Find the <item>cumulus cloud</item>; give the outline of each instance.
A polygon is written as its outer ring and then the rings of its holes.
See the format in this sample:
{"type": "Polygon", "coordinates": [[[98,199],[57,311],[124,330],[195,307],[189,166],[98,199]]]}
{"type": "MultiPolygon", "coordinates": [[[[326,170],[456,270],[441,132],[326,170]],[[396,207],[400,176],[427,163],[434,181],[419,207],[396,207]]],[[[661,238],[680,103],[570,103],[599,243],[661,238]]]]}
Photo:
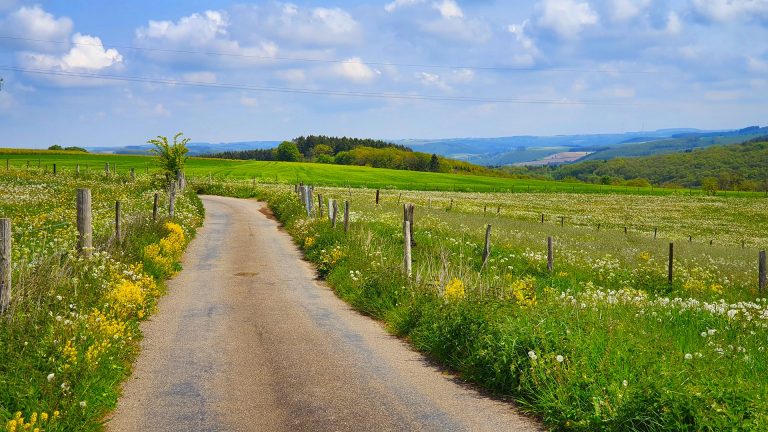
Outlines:
{"type": "Polygon", "coordinates": [[[276,55],[278,51],[277,45],[269,41],[265,41],[249,46],[242,46],[239,41],[230,38],[228,29],[230,25],[229,17],[226,12],[209,10],[202,13],[196,13],[180,18],[177,22],[167,20],[159,21],[150,20],[147,25],[136,30],[136,39],[138,45],[183,50],[198,50],[227,54],[222,57],[214,57],[202,55],[192,57],[187,54],[159,53],[150,51],[145,53],[156,61],[175,63],[201,64],[211,67],[239,66],[245,63],[254,63],[263,62],[265,57],[271,57],[276,55]]]}
{"type": "MultiPolygon", "coordinates": [[[[5,18],[0,20],[0,32],[4,35],[33,39],[63,41],[68,40],[73,28],[73,21],[67,17],[57,18],[44,10],[39,5],[27,7],[22,7],[11,13],[5,18]]],[[[61,46],[25,41],[13,41],[12,43],[19,47],[39,51],[54,51],[62,48],[61,46]]]]}
{"type": "Polygon", "coordinates": [[[692,0],[692,6],[696,13],[708,20],[719,22],[746,21],[755,19],[760,20],[768,20],[768,1],[764,0],[692,0]]]}
{"type": "Polygon", "coordinates": [[[415,74],[416,79],[424,86],[436,88],[446,92],[451,91],[458,85],[465,85],[471,83],[475,78],[475,72],[469,69],[457,69],[459,70],[454,70],[447,74],[439,74],[427,72],[419,72],[415,74]]]}
{"type": "Polygon", "coordinates": [[[398,9],[418,4],[425,3],[426,0],[394,0],[384,6],[385,11],[391,13],[398,9]]]}
{"type": "Polygon", "coordinates": [[[588,2],[578,2],[574,0],[545,0],[539,4],[539,15],[536,20],[537,26],[544,29],[551,30],[563,39],[573,39],[578,38],[580,34],[585,27],[597,24],[599,21],[599,16],[590,6],[588,2]]]}
{"type": "Polygon", "coordinates": [[[621,22],[630,20],[635,18],[642,14],[647,10],[651,3],[651,0],[611,0],[610,5],[611,13],[611,17],[614,21],[621,22]]]}
{"type": "Polygon", "coordinates": [[[363,33],[360,25],[347,10],[339,8],[328,8],[320,7],[310,8],[302,7],[292,4],[285,4],[280,7],[269,6],[265,7],[254,6],[245,10],[243,16],[239,17],[238,25],[241,33],[253,33],[254,28],[259,32],[284,41],[299,44],[303,46],[322,46],[355,45],[361,42],[363,33]]]}
{"type": "Polygon", "coordinates": [[[528,66],[535,63],[535,57],[539,55],[539,50],[534,40],[528,35],[527,30],[530,24],[529,19],[520,24],[512,24],[507,27],[507,31],[514,35],[521,49],[513,55],[513,60],[515,64],[528,66]]]}
{"type": "Polygon", "coordinates": [[[359,57],[354,57],[345,60],[345,61],[334,66],[334,72],[338,75],[356,83],[367,83],[373,81],[380,72],[370,68],[365,64],[362,61],[359,57]]]}
{"type": "Polygon", "coordinates": [[[31,52],[24,52],[20,54],[21,62],[26,66],[38,69],[55,70],[67,72],[85,71],[90,72],[105,69],[123,62],[123,56],[115,49],[105,49],[100,38],[76,33],[72,38],[73,46],[68,52],[61,56],[31,52]]]}
{"type": "Polygon", "coordinates": [[[446,19],[460,19],[464,17],[463,11],[454,0],[442,0],[441,2],[437,2],[433,3],[433,8],[439,11],[442,17],[446,19]]]}

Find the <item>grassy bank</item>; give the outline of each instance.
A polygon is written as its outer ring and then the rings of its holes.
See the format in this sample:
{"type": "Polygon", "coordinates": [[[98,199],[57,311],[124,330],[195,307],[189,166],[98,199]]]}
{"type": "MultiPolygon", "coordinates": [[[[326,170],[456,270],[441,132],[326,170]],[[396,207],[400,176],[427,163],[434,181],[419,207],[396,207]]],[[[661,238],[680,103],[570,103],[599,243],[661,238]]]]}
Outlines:
{"type": "Polygon", "coordinates": [[[337,294],[361,311],[386,322],[391,331],[409,340],[415,347],[460,372],[463,377],[513,399],[556,430],[765,430],[768,426],[768,394],[766,344],[768,337],[768,303],[756,289],[757,248],[765,247],[766,239],[753,215],[761,214],[761,202],[674,197],[658,202],[659,197],[613,197],[613,201],[579,205],[579,196],[537,194],[538,206],[569,208],[574,220],[588,220],[589,212],[611,221],[651,208],[682,207],[685,212],[665,219],[663,235],[654,240],[652,233],[634,231],[625,236],[619,225],[598,231],[592,223],[561,225],[550,218],[543,224],[524,215],[535,204],[516,194],[508,194],[504,212],[497,216],[474,203],[471,194],[436,199],[417,192],[405,192],[399,201],[417,202],[413,278],[402,274],[402,209],[391,195],[377,207],[373,203],[373,191],[318,188],[325,197],[351,201],[352,219],[350,232],[332,228],[327,218],[308,218],[288,187],[256,187],[234,183],[198,186],[206,192],[237,196],[257,195],[266,200],[337,294]],[[679,240],[690,232],[694,238],[715,235],[715,241],[679,242],[674,284],[666,283],[666,251],[670,236],[679,240]],[[492,256],[484,268],[480,259],[485,223],[493,224],[492,256]],[[546,236],[555,237],[555,271],[546,270],[546,236]],[[746,235],[755,242],[743,249],[735,239],[746,235]],[[729,221],[712,230],[710,219],[729,221]]]}
{"type": "Polygon", "coordinates": [[[102,419],[116,404],[120,382],[128,376],[141,336],[138,324],[151,313],[164,288],[164,280],[178,271],[178,260],[184,248],[202,221],[202,205],[193,192],[178,196],[175,219],[170,220],[164,210],[157,222],[152,220],[152,200],[156,192],[160,194],[163,207],[167,202],[167,196],[160,183],[147,176],[140,176],[134,182],[127,176],[54,175],[22,170],[0,171],[0,217],[12,219],[13,228],[13,281],[10,307],[0,317],[0,426],[10,431],[34,430],[38,428],[45,431],[100,430],[102,419]],[[93,202],[94,250],[90,257],[82,257],[76,250],[77,239],[75,193],[76,188],[91,188],[93,202]],[[122,205],[122,239],[114,237],[114,204],[119,199],[122,205]]]}

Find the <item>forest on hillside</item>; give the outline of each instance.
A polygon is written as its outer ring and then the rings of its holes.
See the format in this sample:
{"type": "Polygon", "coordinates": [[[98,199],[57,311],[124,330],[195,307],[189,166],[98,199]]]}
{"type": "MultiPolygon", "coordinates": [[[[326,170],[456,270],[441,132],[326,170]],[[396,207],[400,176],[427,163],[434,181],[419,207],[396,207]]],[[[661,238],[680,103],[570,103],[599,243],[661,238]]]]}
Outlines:
{"type": "Polygon", "coordinates": [[[653,156],[620,158],[608,160],[592,160],[566,165],[523,168],[517,167],[503,169],[508,173],[560,180],[608,184],[626,184],[634,186],[643,186],[654,185],[668,187],[700,187],[711,190],[729,190],[762,191],[768,189],[768,137],[759,137],[743,143],[688,150],[683,152],[653,156]]]}
{"type": "Polygon", "coordinates": [[[378,140],[342,137],[312,136],[299,137],[289,141],[285,141],[273,149],[230,151],[207,155],[206,157],[247,160],[299,162],[311,162],[329,164],[365,166],[403,170],[500,176],[508,176],[508,174],[462,161],[444,158],[435,154],[416,152],[405,146],[378,140]]]}

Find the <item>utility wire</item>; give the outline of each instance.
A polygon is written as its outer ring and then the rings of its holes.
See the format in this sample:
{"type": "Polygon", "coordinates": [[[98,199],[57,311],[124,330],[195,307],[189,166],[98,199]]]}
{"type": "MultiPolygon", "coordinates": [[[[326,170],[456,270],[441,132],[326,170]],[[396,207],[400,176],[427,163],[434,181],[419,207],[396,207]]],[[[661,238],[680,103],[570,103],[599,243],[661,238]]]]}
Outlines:
{"type": "Polygon", "coordinates": [[[358,60],[320,59],[301,57],[276,56],[208,51],[203,51],[144,47],[125,45],[86,43],[66,41],[47,40],[14,36],[0,36],[0,40],[9,40],[53,44],[64,45],[87,46],[107,48],[115,48],[128,50],[180,54],[185,54],[242,58],[263,60],[288,61],[311,63],[354,64],[362,64],[372,66],[394,66],[414,68],[445,69],[465,69],[470,70],[536,72],[577,72],[639,74],[656,74],[658,71],[640,70],[622,70],[611,68],[575,68],[561,67],[563,68],[496,66],[490,66],[434,64],[414,63],[374,62],[358,60]]]}
{"type": "Polygon", "coordinates": [[[410,100],[464,102],[489,103],[570,105],[632,106],[637,104],[591,100],[541,99],[513,98],[496,98],[449,96],[399,93],[368,92],[280,87],[225,83],[217,83],[134,76],[57,71],[38,69],[23,68],[0,65],[0,70],[54,76],[132,82],[198,87],[206,88],[227,89],[264,92],[303,94],[368,98],[410,100]]]}

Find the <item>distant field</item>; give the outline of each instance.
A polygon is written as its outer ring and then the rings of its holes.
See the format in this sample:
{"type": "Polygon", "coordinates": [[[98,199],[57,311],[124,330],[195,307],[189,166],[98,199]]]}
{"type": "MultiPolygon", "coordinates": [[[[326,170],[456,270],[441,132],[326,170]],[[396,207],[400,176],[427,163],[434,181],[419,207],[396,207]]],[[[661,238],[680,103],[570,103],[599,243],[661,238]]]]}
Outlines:
{"type": "MultiPolygon", "coordinates": [[[[549,181],[407,171],[354,166],[328,165],[324,164],[226,160],[216,159],[190,158],[188,162],[187,175],[191,177],[202,177],[242,179],[255,179],[260,182],[294,183],[301,182],[324,186],[341,186],[392,189],[482,192],[549,192],[608,193],[668,195],[676,193],[701,194],[700,190],[680,190],[598,185],[549,181]]],[[[116,167],[118,172],[125,174],[133,167],[137,173],[157,172],[158,168],[153,157],[129,155],[89,154],[82,153],[9,149],[0,149],[0,169],[6,169],[6,164],[14,169],[36,169],[51,172],[55,163],[58,171],[73,171],[79,163],[82,172],[102,173],[106,163],[116,167]]],[[[742,192],[728,192],[727,195],[758,196],[764,195],[742,192]]]]}

